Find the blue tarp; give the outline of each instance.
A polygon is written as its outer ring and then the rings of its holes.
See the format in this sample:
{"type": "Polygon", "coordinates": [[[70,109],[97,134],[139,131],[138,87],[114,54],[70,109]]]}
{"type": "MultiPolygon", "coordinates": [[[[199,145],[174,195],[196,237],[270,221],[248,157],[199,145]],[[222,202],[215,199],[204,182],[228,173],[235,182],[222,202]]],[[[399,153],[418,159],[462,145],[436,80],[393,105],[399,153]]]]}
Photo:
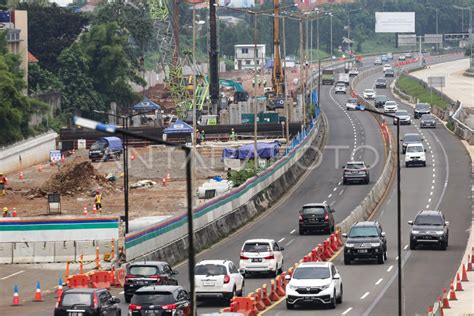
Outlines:
{"type": "Polygon", "coordinates": [[[161,108],[161,106],[160,106],[149,99],[145,97],[142,101],[133,106],[133,110],[136,111],[142,112],[143,111],[160,110],[161,108]]]}
{"type": "Polygon", "coordinates": [[[164,134],[192,134],[193,132],[193,128],[189,125],[183,121],[179,119],[178,119],[168,127],[164,129],[164,134]]]}
{"type": "MultiPolygon", "coordinates": [[[[257,153],[260,158],[268,159],[277,157],[279,152],[280,146],[278,141],[270,143],[257,143],[257,153]]],[[[238,150],[238,158],[241,160],[250,159],[254,159],[254,144],[247,144],[242,146],[238,150]]]]}
{"type": "Polygon", "coordinates": [[[238,159],[238,150],[234,148],[224,148],[222,155],[222,158],[225,159],[238,159]]]}
{"type": "Polygon", "coordinates": [[[123,148],[122,145],[122,141],[121,139],[117,137],[112,136],[110,137],[102,137],[97,140],[97,142],[106,142],[111,150],[115,151],[120,150],[123,148]]]}

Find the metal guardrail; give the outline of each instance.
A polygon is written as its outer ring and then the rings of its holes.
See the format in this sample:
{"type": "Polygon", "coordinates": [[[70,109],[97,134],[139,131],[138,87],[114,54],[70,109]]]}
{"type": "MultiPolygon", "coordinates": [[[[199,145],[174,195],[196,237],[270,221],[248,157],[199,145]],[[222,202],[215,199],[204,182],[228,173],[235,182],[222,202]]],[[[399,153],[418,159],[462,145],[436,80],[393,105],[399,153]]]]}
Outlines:
{"type": "Polygon", "coordinates": [[[474,130],[465,124],[461,121],[461,116],[464,110],[462,102],[458,101],[457,102],[458,106],[457,109],[451,117],[450,116],[450,121],[453,122],[453,132],[465,140],[471,145],[474,145],[474,130]]]}

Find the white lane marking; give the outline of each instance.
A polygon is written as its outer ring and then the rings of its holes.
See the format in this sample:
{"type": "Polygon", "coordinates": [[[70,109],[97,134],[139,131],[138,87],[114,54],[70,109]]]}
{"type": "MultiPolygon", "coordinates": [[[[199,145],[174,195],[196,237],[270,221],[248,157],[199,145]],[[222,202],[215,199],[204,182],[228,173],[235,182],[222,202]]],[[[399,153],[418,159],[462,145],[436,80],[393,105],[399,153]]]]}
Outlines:
{"type": "Polygon", "coordinates": [[[124,294],[124,291],[119,292],[119,296],[120,295],[124,294]]]}
{"type": "Polygon", "coordinates": [[[330,204],[331,208],[336,202],[336,201],[332,201],[330,204]]]}
{"type": "Polygon", "coordinates": [[[293,229],[290,233],[291,234],[293,234],[296,230],[297,229],[293,229]]]}
{"type": "Polygon", "coordinates": [[[324,202],[323,200],[323,204],[326,204],[327,203],[326,199],[324,202]]]}
{"type": "Polygon", "coordinates": [[[281,239],[277,241],[280,243],[286,239],[284,238],[281,238],[281,239]]]}
{"type": "Polygon", "coordinates": [[[430,197],[428,200],[429,204],[432,200],[430,197]]]}
{"type": "Polygon", "coordinates": [[[406,250],[408,247],[408,245],[405,245],[403,249],[406,250]]]}
{"type": "Polygon", "coordinates": [[[435,183],[435,179],[433,179],[432,181],[433,185],[435,183]]]}
{"type": "Polygon", "coordinates": [[[434,167],[433,170],[434,173],[436,171],[434,167]]]}
{"type": "Polygon", "coordinates": [[[337,187],[336,187],[332,190],[335,191],[337,190],[337,187]]]}
{"type": "Polygon", "coordinates": [[[434,195],[433,194],[433,192],[430,192],[430,196],[434,195]]]}
{"type": "Polygon", "coordinates": [[[341,190],[339,193],[339,195],[342,195],[344,191],[345,190],[341,190]]]}
{"type": "Polygon", "coordinates": [[[363,296],[362,295],[360,299],[362,300],[366,298],[370,293],[371,292],[366,292],[363,296]]]}
{"type": "Polygon", "coordinates": [[[439,207],[443,199],[447,188],[447,184],[449,177],[449,159],[445,149],[443,145],[438,138],[434,133],[430,131],[430,132],[434,138],[441,148],[445,159],[445,168],[446,176],[445,185],[439,197],[438,203],[436,205],[434,209],[439,209],[439,207]]]}
{"type": "Polygon", "coordinates": [[[328,198],[331,198],[332,196],[332,194],[330,194],[329,193],[328,198]]]}
{"type": "Polygon", "coordinates": [[[431,190],[434,190],[435,187],[433,186],[432,185],[431,190]]]}
{"type": "Polygon", "coordinates": [[[426,206],[427,210],[429,208],[429,204],[427,204],[426,206]]]}
{"type": "Polygon", "coordinates": [[[436,174],[433,174],[433,178],[437,177],[436,176],[436,174]]]}
{"type": "Polygon", "coordinates": [[[338,185],[341,185],[342,183],[342,181],[338,182],[338,185]]]}
{"type": "Polygon", "coordinates": [[[285,245],[288,246],[296,240],[294,239],[292,239],[285,245]]]}
{"type": "Polygon", "coordinates": [[[391,265],[387,270],[387,272],[389,272],[393,269],[393,265],[391,265]]]}
{"type": "Polygon", "coordinates": [[[399,258],[398,255],[395,259],[396,260],[400,259],[399,258]]]}
{"type": "Polygon", "coordinates": [[[381,278],[374,284],[379,285],[383,280],[383,278],[381,278]]]}
{"type": "Polygon", "coordinates": [[[5,280],[12,277],[20,274],[24,272],[25,272],[25,270],[21,270],[19,271],[14,273],[6,276],[0,279],[1,280],[5,280]]]}
{"type": "Polygon", "coordinates": [[[341,314],[344,315],[345,315],[350,312],[353,308],[351,307],[347,309],[341,314]]]}

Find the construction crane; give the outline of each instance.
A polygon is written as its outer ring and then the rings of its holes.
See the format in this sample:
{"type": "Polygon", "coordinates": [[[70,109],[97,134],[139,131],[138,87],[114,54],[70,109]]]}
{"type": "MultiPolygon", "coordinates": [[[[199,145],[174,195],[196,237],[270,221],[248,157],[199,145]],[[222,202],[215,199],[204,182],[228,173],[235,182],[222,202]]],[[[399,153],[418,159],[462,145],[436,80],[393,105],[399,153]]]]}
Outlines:
{"type": "Polygon", "coordinates": [[[280,32],[279,27],[280,19],[279,15],[280,7],[279,0],[273,0],[274,7],[273,14],[273,43],[274,49],[273,53],[274,57],[273,65],[272,80],[273,92],[275,97],[284,95],[284,73],[282,67],[280,52],[280,32]]]}

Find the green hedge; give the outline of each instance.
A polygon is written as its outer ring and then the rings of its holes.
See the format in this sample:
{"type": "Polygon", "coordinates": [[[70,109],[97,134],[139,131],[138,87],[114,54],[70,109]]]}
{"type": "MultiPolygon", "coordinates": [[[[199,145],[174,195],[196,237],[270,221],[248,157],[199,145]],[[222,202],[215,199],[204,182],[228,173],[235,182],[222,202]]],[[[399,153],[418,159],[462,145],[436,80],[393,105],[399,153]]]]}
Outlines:
{"type": "Polygon", "coordinates": [[[419,100],[423,103],[429,103],[433,106],[436,106],[444,110],[448,109],[449,105],[448,101],[445,100],[434,93],[431,93],[429,89],[424,87],[419,83],[417,81],[405,76],[401,76],[396,83],[397,88],[401,90],[404,93],[410,95],[419,100]]]}

